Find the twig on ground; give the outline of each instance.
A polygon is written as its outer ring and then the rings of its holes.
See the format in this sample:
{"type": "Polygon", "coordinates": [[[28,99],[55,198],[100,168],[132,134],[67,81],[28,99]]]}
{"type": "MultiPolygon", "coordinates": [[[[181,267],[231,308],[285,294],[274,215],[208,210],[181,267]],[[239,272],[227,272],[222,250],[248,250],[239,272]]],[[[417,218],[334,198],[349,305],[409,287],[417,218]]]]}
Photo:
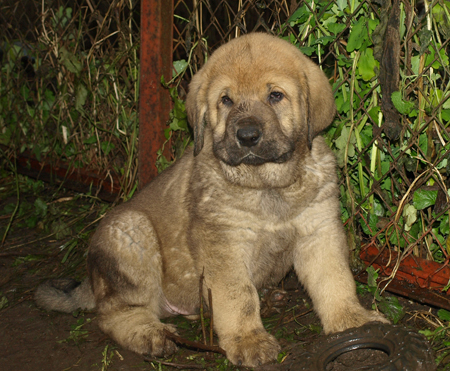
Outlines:
{"type": "Polygon", "coordinates": [[[313,311],[313,309],[310,309],[306,311],[297,315],[293,315],[292,318],[290,318],[287,320],[281,323],[281,325],[284,325],[293,321],[296,321],[296,319],[301,317],[313,311]]]}
{"type": "Polygon", "coordinates": [[[167,338],[181,345],[184,345],[188,347],[217,353],[224,355],[226,355],[226,354],[225,350],[218,346],[211,345],[207,345],[200,342],[194,341],[189,340],[174,334],[168,330],[164,330],[164,332],[167,338]]]}
{"type": "Polygon", "coordinates": [[[144,356],[144,360],[148,362],[154,362],[163,365],[176,368],[179,369],[205,369],[208,367],[215,367],[218,365],[214,364],[199,365],[193,364],[181,364],[170,362],[168,362],[156,359],[145,357],[144,356]]]}
{"type": "Polygon", "coordinates": [[[210,288],[208,288],[208,299],[209,303],[210,319],[210,346],[213,346],[213,329],[214,321],[213,312],[212,293],[210,288]]]}
{"type": "Polygon", "coordinates": [[[200,312],[200,316],[202,332],[203,342],[206,346],[207,343],[206,332],[204,320],[204,314],[203,295],[203,287],[204,273],[204,269],[203,267],[203,271],[200,277],[199,282],[199,292],[200,312]]]}

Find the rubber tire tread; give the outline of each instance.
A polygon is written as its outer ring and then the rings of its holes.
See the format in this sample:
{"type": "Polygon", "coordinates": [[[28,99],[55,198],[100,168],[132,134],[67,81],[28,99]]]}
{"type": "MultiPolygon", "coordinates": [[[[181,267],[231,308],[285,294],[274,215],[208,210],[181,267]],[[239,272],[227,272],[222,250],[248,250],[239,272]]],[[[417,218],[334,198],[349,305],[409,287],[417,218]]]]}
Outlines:
{"type": "Polygon", "coordinates": [[[370,323],[358,328],[349,329],[343,332],[330,335],[320,341],[320,344],[313,346],[311,350],[300,352],[292,356],[291,361],[287,360],[282,370],[290,371],[291,370],[324,371],[329,361],[330,354],[336,354],[336,349],[340,350],[360,344],[360,348],[368,347],[363,344],[369,344],[370,349],[381,349],[388,347],[390,352],[388,360],[380,364],[372,365],[371,371],[433,371],[437,369],[434,357],[434,353],[425,337],[413,330],[402,326],[396,326],[379,323],[370,323]],[[379,346],[372,347],[372,344],[379,344],[379,346]]]}

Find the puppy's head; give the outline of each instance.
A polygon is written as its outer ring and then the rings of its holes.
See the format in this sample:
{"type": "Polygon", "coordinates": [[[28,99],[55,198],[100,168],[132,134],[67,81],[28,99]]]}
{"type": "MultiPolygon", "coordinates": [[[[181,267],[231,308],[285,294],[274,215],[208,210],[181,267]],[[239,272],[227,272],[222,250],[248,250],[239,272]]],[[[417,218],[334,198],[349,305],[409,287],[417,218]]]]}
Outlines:
{"type": "Polygon", "coordinates": [[[335,107],[330,85],[322,71],[295,47],[287,42],[267,34],[253,33],[235,39],[219,48],[211,57],[206,64],[192,79],[186,104],[189,120],[194,129],[194,154],[198,155],[202,149],[205,140],[211,140],[214,155],[220,162],[226,176],[233,182],[252,187],[283,187],[293,183],[298,173],[296,169],[300,160],[310,150],[314,137],[331,123],[335,113],[335,107]],[[205,138],[205,132],[211,133],[210,137],[205,138]]]}

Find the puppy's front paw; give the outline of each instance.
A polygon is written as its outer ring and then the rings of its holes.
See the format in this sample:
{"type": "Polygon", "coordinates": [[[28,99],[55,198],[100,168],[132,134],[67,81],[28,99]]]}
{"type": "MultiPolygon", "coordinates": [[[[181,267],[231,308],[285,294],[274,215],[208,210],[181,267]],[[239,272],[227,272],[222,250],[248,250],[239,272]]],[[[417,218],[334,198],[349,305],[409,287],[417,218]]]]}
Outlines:
{"type": "Polygon", "coordinates": [[[348,308],[340,313],[335,312],[331,318],[331,316],[325,321],[323,321],[323,327],[326,334],[343,331],[349,328],[359,327],[369,322],[375,322],[390,323],[382,314],[377,312],[373,310],[368,310],[359,305],[354,307],[348,308]]]}
{"type": "Polygon", "coordinates": [[[135,331],[130,331],[127,338],[122,340],[122,345],[140,354],[149,354],[154,357],[166,357],[175,353],[178,349],[174,342],[173,342],[166,337],[165,330],[176,334],[176,327],[170,324],[154,323],[151,323],[135,328],[135,331]]]}
{"type": "Polygon", "coordinates": [[[256,329],[248,333],[240,335],[238,334],[223,337],[220,342],[221,347],[226,351],[228,359],[235,365],[241,365],[249,367],[255,367],[276,359],[281,348],[275,338],[263,329],[256,329]]]}

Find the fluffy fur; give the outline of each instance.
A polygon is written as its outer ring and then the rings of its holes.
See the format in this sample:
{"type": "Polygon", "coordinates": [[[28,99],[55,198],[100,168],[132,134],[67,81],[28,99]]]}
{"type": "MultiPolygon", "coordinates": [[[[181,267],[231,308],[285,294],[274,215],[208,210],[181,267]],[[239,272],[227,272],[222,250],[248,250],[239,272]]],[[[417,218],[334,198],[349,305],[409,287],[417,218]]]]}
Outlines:
{"type": "Polygon", "coordinates": [[[176,351],[176,345],[165,337],[164,329],[174,332],[174,327],[160,322],[161,318],[177,314],[197,314],[199,303],[199,276],[204,273],[204,294],[211,288],[214,314],[214,322],[220,345],[234,364],[254,366],[276,359],[280,349],[276,339],[264,330],[260,317],[260,306],[257,290],[263,286],[277,284],[292,267],[307,290],[326,333],[335,332],[376,320],[385,321],[378,313],[364,309],[358,301],[354,281],[349,268],[346,236],[339,215],[338,190],[334,156],[319,133],[330,124],[336,111],[330,86],[323,72],[296,48],[287,42],[268,35],[255,33],[240,37],[220,47],[192,80],[186,104],[188,115],[195,134],[195,146],[173,165],[157,177],[130,201],[115,208],[102,221],[91,242],[88,255],[88,280],[76,288],[53,281],[40,287],[36,294],[37,304],[48,309],[70,311],[76,308],[97,308],[101,328],[121,345],[136,352],[164,356],[176,351]]]}

